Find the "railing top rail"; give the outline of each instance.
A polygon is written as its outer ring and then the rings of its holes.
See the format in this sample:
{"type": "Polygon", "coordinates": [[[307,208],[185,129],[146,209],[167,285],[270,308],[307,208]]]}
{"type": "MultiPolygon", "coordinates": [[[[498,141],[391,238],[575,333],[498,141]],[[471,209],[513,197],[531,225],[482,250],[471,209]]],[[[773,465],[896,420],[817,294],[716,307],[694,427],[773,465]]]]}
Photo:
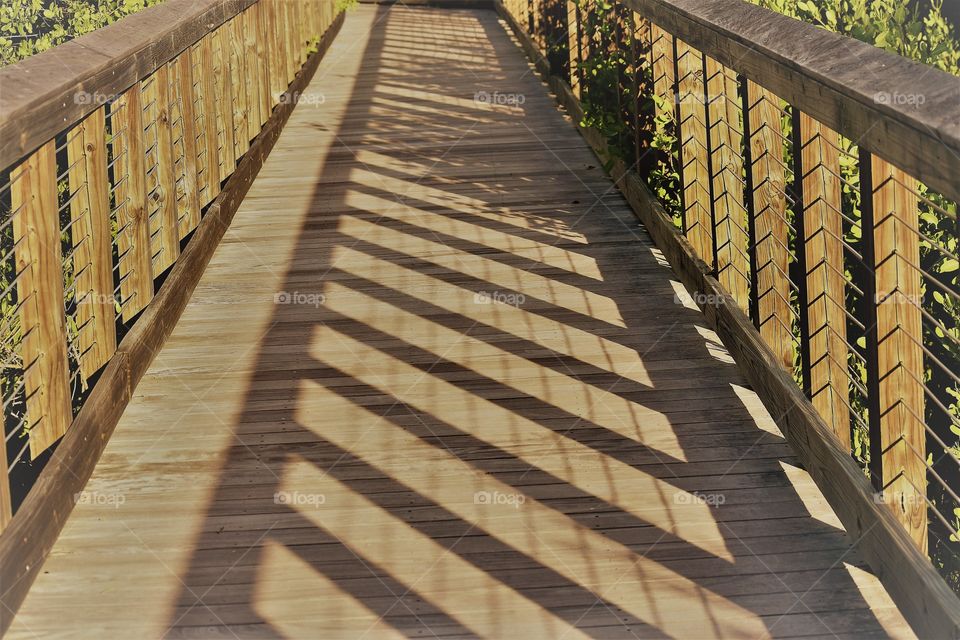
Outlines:
{"type": "Polygon", "coordinates": [[[682,40],[775,93],[858,144],[892,163],[952,200],[960,199],[960,78],[845,36],[840,35],[740,0],[625,0],[625,4],[682,40]]]}
{"type": "Polygon", "coordinates": [[[105,97],[117,95],[151,73],[216,27],[253,4],[257,0],[167,0],[167,1],[0,70],[0,169],[8,167],[96,109],[105,97]]]}

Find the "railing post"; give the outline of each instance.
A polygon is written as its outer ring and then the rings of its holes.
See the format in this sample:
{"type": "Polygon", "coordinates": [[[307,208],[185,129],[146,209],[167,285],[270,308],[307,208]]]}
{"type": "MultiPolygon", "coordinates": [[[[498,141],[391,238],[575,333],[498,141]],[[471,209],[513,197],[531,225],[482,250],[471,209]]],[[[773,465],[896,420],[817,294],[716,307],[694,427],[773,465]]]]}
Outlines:
{"type": "Polygon", "coordinates": [[[705,93],[710,160],[708,165],[711,176],[711,208],[713,215],[717,278],[741,308],[746,310],[749,303],[749,272],[747,221],[742,177],[743,171],[743,159],[740,154],[743,137],[740,121],[738,83],[734,73],[708,56],[703,56],[706,76],[705,93]]]}
{"type": "Polygon", "coordinates": [[[21,274],[17,282],[24,384],[31,456],[35,458],[65,433],[72,419],[63,277],[57,191],[56,142],[51,140],[27,158],[25,162],[12,172],[11,201],[15,250],[16,273],[21,274]]]}
{"type": "Polygon", "coordinates": [[[580,68],[581,55],[580,46],[579,28],[580,16],[578,5],[574,0],[566,0],[567,14],[569,68],[569,82],[574,95],[579,99],[581,95],[580,68]]]}
{"type": "Polygon", "coordinates": [[[871,157],[870,176],[872,197],[876,298],[867,302],[876,307],[876,362],[879,391],[879,420],[882,484],[884,500],[904,526],[919,549],[927,551],[926,450],[923,352],[921,347],[922,325],[922,279],[918,267],[920,260],[920,239],[918,225],[918,200],[908,187],[913,181],[906,173],[876,156],[871,157]]]}
{"type": "Polygon", "coordinates": [[[699,257],[716,269],[716,264],[713,259],[714,253],[713,230],[711,207],[708,142],[707,137],[707,119],[704,101],[705,89],[702,53],[676,38],[679,115],[677,130],[681,148],[682,179],[684,199],[685,234],[699,257]]]}
{"type": "Polygon", "coordinates": [[[160,274],[174,263],[180,252],[176,205],[172,131],[170,113],[170,82],[168,65],[164,64],[157,68],[152,77],[146,81],[145,95],[146,107],[152,103],[151,117],[155,138],[155,144],[152,149],[153,171],[149,172],[154,209],[150,216],[151,248],[153,259],[153,273],[160,274]]]}
{"type": "Polygon", "coordinates": [[[179,236],[181,240],[198,225],[200,220],[200,207],[198,189],[198,155],[196,129],[196,117],[194,104],[193,51],[189,46],[174,60],[172,70],[175,76],[174,89],[175,103],[178,107],[181,125],[180,129],[181,135],[182,163],[181,168],[182,186],[178,191],[178,201],[182,202],[178,225],[179,236]]]}
{"type": "Polygon", "coordinates": [[[67,158],[70,169],[68,177],[70,192],[75,194],[71,202],[71,234],[73,246],[73,271],[76,282],[75,288],[77,336],[80,371],[85,380],[89,380],[109,359],[116,350],[116,318],[112,264],[111,224],[107,160],[105,111],[101,106],[68,132],[67,158]]]}
{"type": "Polygon", "coordinates": [[[201,139],[204,147],[203,172],[206,193],[201,203],[204,207],[219,194],[222,177],[221,171],[218,132],[217,101],[217,89],[215,81],[215,66],[212,34],[207,33],[199,43],[199,65],[200,71],[196,86],[199,94],[199,105],[203,115],[203,127],[201,139]]]}
{"type": "Polygon", "coordinates": [[[794,367],[794,350],[793,321],[790,304],[791,292],[789,274],[789,224],[787,216],[786,182],[783,138],[779,97],[751,81],[747,81],[744,110],[750,160],[750,166],[747,174],[751,179],[750,199],[753,207],[754,230],[751,242],[756,260],[756,289],[752,296],[756,302],[755,320],[762,338],[774,352],[785,370],[792,371],[794,367]]]}
{"type": "Polygon", "coordinates": [[[234,134],[233,84],[231,80],[231,75],[229,59],[230,56],[224,41],[229,35],[224,24],[213,33],[213,42],[215,93],[216,97],[215,104],[217,118],[217,127],[220,133],[220,180],[221,184],[233,171],[237,162],[234,134]]]}
{"type": "Polygon", "coordinates": [[[126,174],[117,183],[115,188],[119,230],[116,239],[119,258],[120,285],[122,317],[125,322],[130,320],[150,302],[154,293],[153,273],[147,200],[144,134],[140,82],[137,82],[119,97],[111,112],[111,133],[113,137],[113,157],[118,166],[125,166],[126,174]]]}
{"type": "Polygon", "coordinates": [[[810,398],[815,408],[837,437],[843,447],[849,450],[851,446],[849,399],[848,348],[846,342],[845,289],[839,150],[839,135],[805,114],[800,115],[800,149],[803,197],[803,226],[804,278],[806,282],[805,312],[807,316],[810,371],[810,398]]]}

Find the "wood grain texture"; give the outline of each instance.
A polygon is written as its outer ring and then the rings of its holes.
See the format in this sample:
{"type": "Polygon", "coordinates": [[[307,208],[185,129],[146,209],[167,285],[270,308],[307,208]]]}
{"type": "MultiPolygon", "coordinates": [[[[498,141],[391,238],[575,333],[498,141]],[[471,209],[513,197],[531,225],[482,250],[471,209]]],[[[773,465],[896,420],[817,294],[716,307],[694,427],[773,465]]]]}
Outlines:
{"type": "MultiPolygon", "coordinates": [[[[138,384],[176,324],[213,254],[250,186],[277,140],[293,109],[291,103],[276,108],[263,133],[205,216],[198,229],[168,276],[155,302],[124,338],[68,431],[60,453],[49,462],[8,527],[0,536],[0,574],[4,587],[0,600],[0,633],[9,634],[14,614],[19,608],[77,503],[94,505],[95,499],[84,502],[77,497],[87,490],[86,484],[138,384]]],[[[317,52],[290,91],[303,90],[338,31],[342,20],[342,12],[328,31],[317,52]]],[[[97,601],[106,604],[99,592],[84,590],[97,601]]],[[[109,535],[117,542],[116,532],[109,535]]]]}
{"type": "Polygon", "coordinates": [[[198,101],[195,89],[193,48],[187,48],[171,65],[173,76],[173,106],[177,113],[179,132],[180,161],[176,174],[177,187],[176,194],[178,213],[177,229],[181,240],[196,227],[200,219],[199,180],[199,164],[201,155],[198,149],[198,139],[203,139],[203,130],[198,128],[198,122],[195,106],[198,101]]]}
{"type": "Polygon", "coordinates": [[[65,433],[72,419],[66,324],[64,312],[64,290],[57,192],[57,171],[55,141],[42,147],[13,171],[10,191],[16,274],[21,338],[20,352],[26,401],[26,425],[28,429],[31,458],[36,458],[65,433]]]}
{"type": "Polygon", "coordinates": [[[873,158],[871,172],[873,178],[874,238],[877,318],[878,360],[880,384],[880,427],[883,456],[881,464],[884,499],[921,551],[927,550],[926,449],[923,351],[917,337],[922,336],[922,277],[917,267],[920,263],[920,244],[917,197],[909,190],[917,191],[915,180],[901,170],[877,158],[873,158]]]}
{"type": "Polygon", "coordinates": [[[772,91],[812,117],[905,170],[921,182],[955,201],[960,201],[960,118],[960,78],[859,41],[738,0],[624,0],[625,4],[720,62],[772,91]],[[922,105],[915,104],[922,95],[922,105]]]}
{"type": "MultiPolygon", "coordinates": [[[[716,329],[724,344],[729,346],[736,362],[783,430],[788,441],[833,507],[860,551],[877,574],[906,618],[921,637],[960,637],[960,602],[889,511],[877,503],[872,487],[846,450],[841,448],[829,429],[749,321],[734,305],[717,304],[702,307],[709,325],[716,329]]],[[[610,161],[615,182],[685,286],[715,300],[722,300],[726,294],[687,239],[680,234],[664,209],[641,180],[606,150],[606,142],[595,130],[581,128],[580,132],[591,144],[602,161],[610,161]]],[[[579,103],[563,80],[549,76],[549,67],[536,64],[562,104],[578,122],[579,103]]],[[[515,22],[510,25],[534,62],[538,61],[522,30],[515,22]]],[[[884,634],[896,635],[888,628],[884,634]]]]}
{"type": "Polygon", "coordinates": [[[702,259],[709,264],[714,263],[714,228],[712,210],[710,176],[708,161],[707,119],[705,105],[705,93],[704,61],[701,52],[676,39],[677,97],[679,104],[679,121],[678,126],[681,150],[681,168],[680,173],[683,185],[684,225],[686,235],[702,259]]]}
{"type": "Polygon", "coordinates": [[[143,108],[140,84],[138,82],[118,98],[111,111],[111,134],[113,138],[113,158],[117,159],[124,172],[122,179],[116,182],[115,187],[118,227],[116,239],[119,262],[121,315],[124,321],[129,321],[147,305],[153,297],[154,289],[151,250],[150,223],[148,213],[146,174],[146,155],[144,138],[143,108]]]}
{"type": "Polygon", "coordinates": [[[168,0],[162,3],[33,56],[0,69],[0,125],[0,167],[7,167],[62,131],[71,127],[103,103],[98,99],[79,100],[78,95],[95,96],[114,96],[122,93],[135,83],[147,77],[205,34],[257,0],[168,0]]]}
{"type": "Polygon", "coordinates": [[[747,213],[744,197],[743,177],[744,167],[742,152],[743,136],[737,78],[735,72],[706,55],[705,60],[705,96],[708,114],[710,166],[712,186],[711,197],[714,216],[717,262],[717,278],[743,310],[747,310],[749,297],[750,268],[748,248],[747,213]]]}
{"type": "Polygon", "coordinates": [[[198,105],[202,111],[202,118],[203,168],[204,197],[201,202],[203,207],[219,194],[222,179],[219,143],[219,131],[217,101],[217,84],[215,80],[216,66],[214,48],[213,34],[207,34],[199,43],[200,59],[198,63],[200,71],[196,86],[201,96],[198,105]]]}
{"type": "Polygon", "coordinates": [[[846,308],[840,168],[839,135],[806,115],[800,114],[803,221],[807,301],[805,306],[809,326],[810,392],[813,405],[833,431],[843,447],[851,448],[849,397],[848,351],[846,332],[846,308]]]}
{"type": "Polygon", "coordinates": [[[92,634],[113,635],[348,637],[361,626],[387,635],[578,637],[804,635],[811,631],[911,635],[811,484],[697,310],[675,303],[672,275],[590,152],[490,13],[362,6],[352,13],[310,88],[328,97],[318,109],[281,105],[293,115],[200,279],[182,317],[139,385],[85,490],[126,497],[123,505],[109,513],[85,502],[76,507],[7,636],[64,629],[53,602],[68,602],[92,634]],[[527,97],[522,109],[472,101],[477,79],[527,97]],[[522,305],[495,302],[493,292],[525,294],[522,305]],[[729,502],[715,508],[694,495],[722,492],[729,502]],[[812,614],[793,612],[794,591],[805,595],[812,614]],[[169,402],[169,384],[183,381],[184,403],[169,402]],[[145,445],[170,428],[160,447],[144,455],[145,445]],[[107,604],[99,594],[121,577],[107,604]]]}
{"type": "Polygon", "coordinates": [[[749,120],[752,130],[748,133],[752,161],[753,207],[755,219],[754,239],[756,255],[759,333],[785,370],[792,371],[795,363],[794,326],[790,303],[791,293],[789,274],[790,253],[788,248],[790,224],[787,218],[786,167],[784,160],[784,139],[780,98],[752,81],[748,81],[749,120]]]}
{"type": "Polygon", "coordinates": [[[162,274],[175,262],[180,252],[180,235],[178,227],[178,218],[172,119],[171,114],[171,81],[169,64],[158,68],[151,78],[144,82],[143,97],[146,120],[146,130],[153,134],[148,137],[148,192],[153,274],[162,274]]]}
{"type": "Polygon", "coordinates": [[[116,315],[114,291],[111,219],[107,162],[105,114],[102,108],[89,115],[68,134],[67,158],[70,169],[68,176],[70,193],[74,194],[70,204],[73,251],[74,297],[76,301],[77,350],[81,373],[87,381],[107,362],[116,349],[116,315]]]}
{"type": "Polygon", "coordinates": [[[234,89],[229,46],[230,35],[228,26],[224,25],[211,34],[214,60],[215,106],[217,119],[219,163],[220,169],[220,182],[225,181],[233,171],[237,161],[235,136],[234,109],[234,89]]]}

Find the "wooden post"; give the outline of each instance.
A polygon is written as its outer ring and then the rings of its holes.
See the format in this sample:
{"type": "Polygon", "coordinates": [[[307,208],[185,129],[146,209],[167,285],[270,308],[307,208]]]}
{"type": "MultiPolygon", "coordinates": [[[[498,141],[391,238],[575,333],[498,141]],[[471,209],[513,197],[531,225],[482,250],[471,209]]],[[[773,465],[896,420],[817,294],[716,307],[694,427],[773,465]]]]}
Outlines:
{"type": "Polygon", "coordinates": [[[256,39],[257,55],[257,66],[259,78],[258,83],[258,96],[261,127],[269,119],[272,107],[271,94],[270,59],[271,53],[267,17],[267,6],[262,2],[258,2],[254,7],[254,18],[257,35],[256,39]]]}
{"type": "Polygon", "coordinates": [[[0,481],[0,534],[4,530],[12,517],[12,502],[11,498],[8,471],[6,449],[5,442],[0,448],[0,481]]]}
{"type": "Polygon", "coordinates": [[[227,30],[225,35],[226,39],[230,70],[229,77],[233,92],[233,111],[235,157],[237,162],[249,147],[248,128],[247,122],[249,115],[247,96],[248,96],[248,78],[245,67],[245,49],[240,16],[236,16],[225,25],[227,30]]]}
{"type": "Polygon", "coordinates": [[[261,124],[259,90],[260,76],[256,24],[254,16],[255,4],[240,14],[241,21],[241,30],[244,40],[245,75],[244,85],[247,89],[247,139],[252,140],[259,134],[261,124]]]}
{"type": "Polygon", "coordinates": [[[580,65],[579,13],[576,2],[570,0],[566,0],[567,14],[568,43],[569,63],[569,79],[571,88],[574,94],[578,99],[581,98],[580,65]]]}
{"type": "Polygon", "coordinates": [[[871,166],[874,222],[873,238],[876,267],[877,359],[879,378],[879,416],[882,458],[881,462],[884,499],[921,551],[927,551],[927,522],[924,412],[925,408],[921,310],[922,276],[914,265],[919,265],[918,201],[906,186],[916,184],[905,172],[873,155],[871,166]]]}
{"type": "Polygon", "coordinates": [[[111,132],[114,136],[113,157],[121,160],[127,174],[119,178],[115,189],[119,231],[116,240],[118,246],[122,318],[126,323],[148,304],[154,294],[147,199],[144,138],[140,86],[138,81],[121,96],[114,105],[111,117],[111,132]]]}
{"type": "Polygon", "coordinates": [[[672,35],[651,23],[650,28],[651,40],[650,53],[653,85],[654,93],[659,99],[655,101],[656,116],[661,118],[665,116],[674,117],[677,98],[674,93],[674,87],[675,83],[673,54],[674,46],[672,35]]]}
{"type": "Polygon", "coordinates": [[[219,194],[221,178],[220,157],[218,134],[217,99],[217,89],[215,79],[215,63],[212,35],[208,34],[199,42],[199,72],[196,86],[199,96],[198,105],[202,113],[202,125],[203,129],[201,139],[204,151],[203,172],[206,191],[200,205],[205,206],[219,194]]]}
{"type": "Polygon", "coordinates": [[[57,191],[56,145],[50,140],[12,172],[11,195],[16,271],[20,276],[17,282],[26,409],[31,457],[36,458],[65,433],[72,419],[66,324],[64,309],[64,289],[57,191]]]}
{"type": "Polygon", "coordinates": [[[236,165],[236,158],[234,138],[233,107],[233,91],[230,74],[229,54],[223,40],[229,37],[225,24],[213,32],[213,50],[215,71],[214,75],[215,83],[215,105],[220,143],[219,149],[220,169],[220,179],[221,183],[231,175],[236,165]]]}
{"type": "Polygon", "coordinates": [[[101,106],[69,131],[67,151],[70,169],[68,177],[70,192],[75,194],[70,204],[73,251],[73,270],[75,279],[76,321],[78,329],[77,343],[81,376],[87,381],[106,363],[116,350],[116,316],[112,267],[111,224],[107,160],[105,111],[101,106]]]}
{"type": "Polygon", "coordinates": [[[789,223],[787,218],[786,185],[783,138],[779,97],[753,82],[748,80],[747,96],[751,129],[748,133],[752,159],[753,196],[755,217],[755,246],[757,269],[757,292],[758,325],[761,336],[777,356],[785,370],[792,371],[794,366],[793,322],[790,304],[791,293],[789,275],[789,223]]]}
{"type": "Polygon", "coordinates": [[[179,241],[180,237],[177,223],[176,192],[172,130],[170,112],[170,81],[168,65],[164,64],[157,68],[147,89],[148,101],[153,101],[152,116],[155,138],[155,146],[153,152],[155,169],[152,175],[152,196],[155,206],[151,221],[151,236],[154,274],[161,274],[174,263],[180,252],[179,241]]]}
{"type": "Polygon", "coordinates": [[[739,110],[738,85],[736,73],[705,55],[706,81],[706,95],[709,117],[708,125],[711,157],[714,217],[718,279],[743,310],[748,309],[750,273],[747,224],[742,175],[744,170],[741,152],[742,138],[741,115],[739,110]]]}
{"type": "Polygon", "coordinates": [[[200,206],[198,194],[198,171],[197,122],[195,110],[195,97],[193,73],[193,53],[191,48],[187,48],[173,61],[173,70],[175,78],[175,103],[178,107],[181,125],[181,143],[183,154],[181,172],[180,188],[177,195],[182,208],[177,221],[180,240],[198,226],[200,219],[200,206]]]}
{"type": "Polygon", "coordinates": [[[685,234],[700,258],[709,264],[713,263],[714,254],[710,198],[710,179],[708,167],[707,131],[704,98],[705,93],[702,54],[677,38],[677,73],[680,120],[678,124],[678,134],[681,146],[682,176],[684,203],[685,234]]]}
{"type": "Polygon", "coordinates": [[[800,114],[800,128],[803,206],[803,249],[805,253],[807,299],[803,309],[808,318],[811,401],[821,416],[834,432],[843,447],[849,449],[851,445],[849,403],[848,348],[846,344],[845,285],[842,237],[840,166],[838,149],[839,135],[805,114],[800,114]]]}

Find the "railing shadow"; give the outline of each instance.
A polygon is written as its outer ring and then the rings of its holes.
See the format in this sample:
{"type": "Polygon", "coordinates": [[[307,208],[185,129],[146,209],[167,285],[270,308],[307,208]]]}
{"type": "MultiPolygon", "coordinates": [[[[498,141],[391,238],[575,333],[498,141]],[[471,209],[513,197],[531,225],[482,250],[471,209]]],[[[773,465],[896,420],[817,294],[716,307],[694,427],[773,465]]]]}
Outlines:
{"type": "Polygon", "coordinates": [[[736,385],[736,369],[697,311],[677,303],[670,273],[588,152],[490,13],[378,8],[351,14],[340,38],[367,37],[362,63],[341,122],[332,126],[319,108],[309,135],[331,141],[275,306],[223,467],[169,620],[171,637],[205,635],[213,628],[242,637],[483,636],[700,637],[818,635],[886,636],[847,568],[858,563],[844,532],[810,514],[826,508],[799,495],[808,484],[784,441],[736,385]],[[483,105],[473,93],[524,92],[523,104],[483,105]]]}

